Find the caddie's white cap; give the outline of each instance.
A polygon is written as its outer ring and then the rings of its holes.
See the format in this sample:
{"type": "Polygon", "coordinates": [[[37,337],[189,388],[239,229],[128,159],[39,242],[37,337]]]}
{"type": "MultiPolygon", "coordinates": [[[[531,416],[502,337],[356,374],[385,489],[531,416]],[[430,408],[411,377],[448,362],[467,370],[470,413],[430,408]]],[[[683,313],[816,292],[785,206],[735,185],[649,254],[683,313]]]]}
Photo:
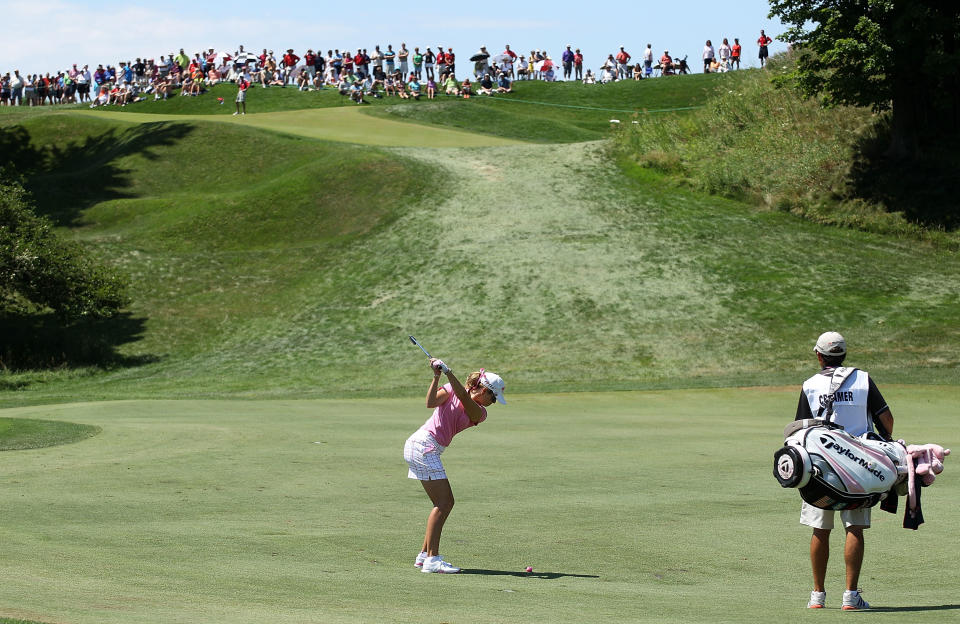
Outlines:
{"type": "Polygon", "coordinates": [[[507,404],[503,395],[505,387],[504,382],[501,377],[494,373],[486,371],[481,372],[479,380],[482,385],[494,392],[497,402],[503,404],[507,404]]]}
{"type": "Polygon", "coordinates": [[[841,356],[846,354],[846,345],[844,337],[836,331],[829,331],[820,335],[815,346],[814,351],[827,356],[841,356]]]}

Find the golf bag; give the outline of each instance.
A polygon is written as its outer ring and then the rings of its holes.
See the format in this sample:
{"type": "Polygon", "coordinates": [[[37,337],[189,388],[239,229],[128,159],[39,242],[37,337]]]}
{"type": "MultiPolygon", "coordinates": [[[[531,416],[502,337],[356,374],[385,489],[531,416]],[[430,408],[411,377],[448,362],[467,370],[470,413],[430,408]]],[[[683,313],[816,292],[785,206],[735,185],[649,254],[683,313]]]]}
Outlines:
{"type": "MultiPolygon", "coordinates": [[[[809,504],[822,509],[843,510],[874,506],[886,498],[894,489],[906,489],[910,458],[904,445],[900,442],[886,441],[871,431],[856,438],[831,421],[835,416],[831,399],[824,409],[825,419],[810,419],[795,421],[784,429],[785,445],[774,453],[774,474],[781,486],[798,488],[802,499],[809,504]]],[[[843,382],[855,369],[838,367],[831,381],[829,396],[833,397],[843,382]]]]}
{"type": "Polygon", "coordinates": [[[809,504],[822,509],[843,510],[874,506],[886,498],[895,489],[906,485],[909,457],[905,447],[898,442],[885,441],[871,432],[855,438],[838,426],[816,418],[792,422],[784,431],[785,439],[784,445],[774,453],[774,475],[782,486],[798,488],[802,499],[809,504]]]}

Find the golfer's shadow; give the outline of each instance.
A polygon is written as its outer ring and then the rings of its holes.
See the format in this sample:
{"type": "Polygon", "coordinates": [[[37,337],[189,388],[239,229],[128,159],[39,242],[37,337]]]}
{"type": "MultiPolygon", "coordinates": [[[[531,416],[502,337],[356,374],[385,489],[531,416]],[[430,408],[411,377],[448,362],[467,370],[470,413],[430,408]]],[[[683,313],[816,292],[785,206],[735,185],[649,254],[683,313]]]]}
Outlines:
{"type": "Polygon", "coordinates": [[[573,574],[553,572],[530,572],[506,570],[476,569],[465,569],[461,570],[460,574],[471,574],[489,576],[511,576],[521,578],[534,578],[546,580],[552,580],[564,577],[583,578],[600,578],[596,575],[573,574]]]}

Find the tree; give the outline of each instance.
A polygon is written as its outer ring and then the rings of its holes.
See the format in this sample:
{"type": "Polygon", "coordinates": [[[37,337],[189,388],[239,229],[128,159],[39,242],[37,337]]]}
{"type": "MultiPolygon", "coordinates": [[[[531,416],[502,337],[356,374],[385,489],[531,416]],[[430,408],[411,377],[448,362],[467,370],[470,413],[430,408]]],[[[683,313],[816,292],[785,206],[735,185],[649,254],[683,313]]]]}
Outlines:
{"type": "Polygon", "coordinates": [[[825,104],[848,104],[892,111],[890,155],[899,157],[919,155],[925,142],[935,141],[946,132],[955,134],[960,126],[960,2],[946,0],[770,0],[770,17],[778,17],[790,27],[780,38],[799,52],[797,67],[791,76],[806,95],[820,97],[825,104]]]}
{"type": "Polygon", "coordinates": [[[11,311],[23,312],[53,310],[63,321],[68,322],[87,317],[109,318],[129,303],[126,280],[117,272],[96,262],[79,244],[63,240],[57,236],[49,219],[36,215],[32,209],[26,192],[19,184],[0,182],[0,312],[11,311]]]}

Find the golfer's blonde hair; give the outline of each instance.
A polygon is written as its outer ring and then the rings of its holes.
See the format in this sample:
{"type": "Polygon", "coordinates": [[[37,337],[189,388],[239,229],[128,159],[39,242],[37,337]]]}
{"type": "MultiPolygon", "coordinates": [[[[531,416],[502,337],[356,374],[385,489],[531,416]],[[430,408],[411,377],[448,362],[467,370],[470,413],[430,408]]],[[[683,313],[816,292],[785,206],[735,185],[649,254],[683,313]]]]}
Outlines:
{"type": "Polygon", "coordinates": [[[467,390],[472,390],[480,386],[480,378],[484,371],[481,368],[481,370],[473,372],[468,376],[464,385],[467,390]]]}

